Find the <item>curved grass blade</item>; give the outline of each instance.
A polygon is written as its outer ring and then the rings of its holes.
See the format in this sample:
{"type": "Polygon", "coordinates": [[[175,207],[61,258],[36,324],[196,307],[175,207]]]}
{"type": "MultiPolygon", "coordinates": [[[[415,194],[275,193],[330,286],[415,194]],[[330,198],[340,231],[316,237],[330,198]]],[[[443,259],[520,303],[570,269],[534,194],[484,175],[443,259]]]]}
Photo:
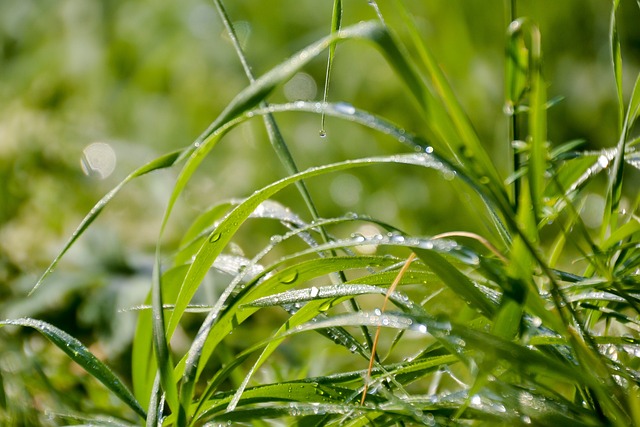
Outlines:
{"type": "Polygon", "coordinates": [[[29,294],[31,294],[37,290],[50,273],[51,274],[60,260],[75,242],[98,216],[106,206],[119,192],[127,183],[136,178],[144,175],[153,171],[171,167],[180,162],[184,157],[188,150],[179,150],[164,155],[150,162],[139,168],[130,174],[99,201],[96,204],[85,217],[69,239],[65,244],[63,248],[48,267],[32,289],[29,294]]]}
{"type": "MultiPolygon", "coordinates": [[[[317,317],[322,319],[327,306],[323,301],[328,299],[333,300],[331,304],[336,304],[345,299],[367,294],[387,295],[387,290],[375,286],[352,284],[345,284],[336,286],[303,289],[285,292],[257,299],[247,305],[254,307],[262,307],[272,305],[293,304],[313,301],[313,304],[307,304],[291,316],[275,335],[279,336],[296,327],[317,317]]],[[[233,411],[238,404],[250,379],[257,370],[277,348],[283,340],[272,340],[265,348],[236,391],[234,397],[229,404],[228,411],[233,411]]],[[[408,310],[417,310],[416,306],[400,293],[391,290],[390,299],[399,306],[408,310]]],[[[357,348],[357,341],[353,339],[350,351],[355,352],[359,350],[362,355],[362,350],[357,348]]],[[[376,359],[372,354],[368,375],[376,359]]],[[[363,353],[364,358],[368,356],[363,353]]]]}
{"type": "Polygon", "coordinates": [[[408,329],[443,339],[447,341],[461,352],[472,350],[480,351],[484,356],[496,361],[503,360],[524,374],[535,376],[543,374],[575,383],[582,384],[601,389],[602,385],[591,376],[585,376],[583,371],[577,367],[564,363],[521,345],[499,338],[492,334],[426,316],[417,316],[406,314],[388,312],[384,314],[373,312],[361,312],[359,313],[339,314],[323,320],[319,320],[299,326],[285,335],[338,325],[343,326],[381,326],[396,329],[408,329]]]}
{"type": "Polygon", "coordinates": [[[253,289],[238,300],[233,309],[229,309],[221,317],[221,311],[232,290],[228,288],[220,297],[201,326],[195,339],[186,357],[181,387],[182,398],[187,402],[186,396],[191,396],[198,375],[215,347],[232,329],[234,324],[240,324],[258,308],[245,307],[242,311],[238,309],[250,301],[263,296],[271,291],[291,287],[322,275],[353,268],[364,268],[372,266],[388,265],[393,261],[379,257],[334,257],[332,258],[321,258],[302,262],[284,269],[260,282],[260,286],[253,289]]]}
{"type": "MultiPolygon", "coordinates": [[[[288,174],[296,174],[299,170],[272,114],[267,114],[263,116],[264,124],[270,141],[273,148],[288,174]]],[[[227,13],[221,0],[215,0],[216,7],[243,67],[246,75],[250,82],[254,83],[255,79],[235,32],[227,13]]],[[[304,181],[299,181],[296,185],[311,214],[312,218],[316,221],[320,217],[316,207],[304,181]]],[[[264,108],[268,106],[267,101],[262,101],[259,105],[264,108]]],[[[328,240],[325,230],[320,229],[324,239],[328,240]]],[[[335,44],[331,44],[329,50],[335,50],[335,44]]]]}
{"type": "Polygon", "coordinates": [[[439,160],[434,154],[416,153],[415,154],[401,155],[353,160],[312,168],[304,172],[290,176],[274,183],[256,192],[233,210],[210,235],[208,240],[200,248],[180,290],[174,311],[167,328],[170,334],[174,329],[184,310],[213,262],[243,223],[260,204],[278,192],[297,181],[332,172],[378,164],[395,163],[411,164],[428,168],[441,169],[446,167],[444,162],[439,160]]]}
{"type": "Polygon", "coordinates": [[[475,284],[462,273],[454,267],[440,255],[433,251],[420,248],[413,248],[417,256],[437,275],[442,279],[444,283],[448,286],[459,296],[473,307],[478,310],[485,316],[489,318],[493,317],[496,311],[496,306],[487,296],[478,289],[475,284]]]}
{"type": "Polygon", "coordinates": [[[38,331],[70,357],[75,362],[88,372],[92,376],[103,384],[142,418],[146,418],[146,413],[131,392],[109,368],[92,354],[80,341],[61,330],[48,323],[39,320],[28,318],[22,318],[20,319],[0,321],[0,326],[10,325],[15,326],[29,327],[38,331]]]}

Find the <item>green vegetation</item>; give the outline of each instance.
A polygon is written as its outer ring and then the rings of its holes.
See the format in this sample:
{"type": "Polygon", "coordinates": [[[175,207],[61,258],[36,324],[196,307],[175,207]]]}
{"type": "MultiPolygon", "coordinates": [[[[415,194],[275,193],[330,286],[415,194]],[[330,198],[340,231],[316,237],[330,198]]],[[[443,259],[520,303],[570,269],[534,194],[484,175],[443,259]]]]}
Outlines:
{"type": "Polygon", "coordinates": [[[633,40],[639,10],[633,2],[563,3],[546,7],[525,3],[446,2],[410,7],[403,2],[284,1],[281,6],[211,3],[64,2],[49,15],[64,25],[57,34],[29,1],[14,7],[3,3],[2,90],[12,101],[1,111],[3,150],[0,263],[3,292],[0,367],[0,421],[5,425],[426,425],[640,425],[640,315],[637,120],[640,113],[640,75],[623,53],[633,40]],[[607,52],[608,73],[576,73],[590,53],[607,52]],[[607,30],[575,34],[586,16],[607,30]],[[575,41],[567,61],[546,54],[566,47],[563,38],[575,41]],[[34,275],[56,244],[59,252],[39,280],[34,275]],[[36,23],[33,36],[19,32],[18,20],[36,23]],[[64,244],[52,243],[72,224],[77,227],[64,244]],[[91,208],[86,207],[96,188],[107,194],[91,208]],[[83,151],[82,169],[69,159],[66,153],[83,151]],[[571,94],[555,93],[554,78],[571,94]],[[565,16],[555,28],[548,16],[565,16]],[[169,32],[186,24],[191,33],[169,32]],[[178,148],[192,134],[194,142],[178,148]]]}

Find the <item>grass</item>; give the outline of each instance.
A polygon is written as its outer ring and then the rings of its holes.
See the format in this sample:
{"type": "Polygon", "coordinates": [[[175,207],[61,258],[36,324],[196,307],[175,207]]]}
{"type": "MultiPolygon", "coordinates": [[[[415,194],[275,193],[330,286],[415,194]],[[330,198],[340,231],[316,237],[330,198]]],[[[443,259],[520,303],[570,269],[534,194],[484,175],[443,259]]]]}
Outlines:
{"type": "Polygon", "coordinates": [[[609,33],[619,118],[615,146],[599,151],[581,151],[574,142],[551,146],[546,133],[550,107],[543,70],[541,34],[533,20],[515,17],[515,1],[505,41],[505,110],[510,118],[504,144],[512,148],[513,167],[509,176],[502,176],[403,2],[379,9],[377,20],[343,26],[342,2],[335,1],[328,35],[312,43],[259,77],[254,77],[222,1],[214,1],[249,83],[191,145],[157,158],[131,173],[92,209],[33,289],[34,297],[64,255],[127,184],[150,172],[170,168],[179,169],[160,227],[148,300],[140,307],[132,347],[131,378],[121,379],[77,339],[45,321],[27,318],[5,320],[1,324],[36,329],[119,400],[118,410],[96,410],[94,414],[61,413],[58,417],[68,423],[193,426],[232,423],[302,425],[549,425],[624,426],[640,424],[640,379],[637,360],[640,305],[637,294],[640,226],[631,168],[638,168],[634,126],[640,112],[640,86],[637,82],[627,103],[623,94],[622,59],[616,16],[619,1],[613,1],[609,33]],[[351,212],[325,219],[306,183],[341,171],[353,174],[370,167],[384,174],[395,168],[435,171],[437,179],[475,196],[456,207],[486,225],[483,234],[457,229],[433,236],[412,235],[387,222],[351,212]],[[244,199],[214,204],[183,230],[180,245],[170,252],[162,245],[176,207],[201,166],[235,127],[261,119],[287,176],[260,188],[244,199]],[[402,101],[421,112],[420,131],[411,134],[389,120],[341,100],[329,90],[332,63],[340,56],[336,46],[365,41],[363,49],[378,49],[406,88],[402,101]],[[396,143],[393,154],[345,160],[300,170],[278,125],[280,115],[316,114],[321,132],[331,132],[331,121],[341,119],[380,133],[396,143]],[[328,60],[323,102],[270,103],[270,94],[318,57],[328,60]],[[590,232],[581,215],[601,176],[606,175],[604,217],[598,233],[590,232]],[[254,237],[246,256],[234,249],[234,241],[253,223],[279,223],[281,233],[254,237]],[[199,304],[214,269],[231,277],[208,304],[199,304]],[[274,200],[293,187],[304,201],[308,212],[296,212],[274,200]],[[375,227],[378,233],[358,234],[364,225],[375,227]],[[623,193],[635,198],[623,211],[623,193]]]}

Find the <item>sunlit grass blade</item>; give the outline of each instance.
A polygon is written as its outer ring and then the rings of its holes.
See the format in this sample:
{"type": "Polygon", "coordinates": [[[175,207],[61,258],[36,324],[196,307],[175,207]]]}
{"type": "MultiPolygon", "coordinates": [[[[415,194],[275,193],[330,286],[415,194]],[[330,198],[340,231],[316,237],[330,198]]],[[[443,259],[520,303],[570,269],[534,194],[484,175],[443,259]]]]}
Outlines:
{"type": "Polygon", "coordinates": [[[106,206],[120,191],[127,183],[136,178],[156,170],[168,168],[173,166],[184,158],[185,150],[179,150],[164,155],[150,162],[139,168],[130,174],[99,201],[85,217],[61,250],[48,267],[30,292],[30,294],[34,292],[53,271],[58,263],[70,248],[99,215],[106,206]]]}
{"type": "Polygon", "coordinates": [[[137,413],[140,417],[145,418],[146,414],[144,410],[130,391],[114,373],[102,362],[91,353],[80,341],[61,330],[48,323],[39,320],[28,318],[9,320],[0,321],[0,326],[5,326],[9,325],[33,328],[39,332],[65,353],[75,362],[88,372],[90,375],[99,381],[112,391],[117,398],[121,400],[137,413]]]}
{"type": "MultiPolygon", "coordinates": [[[[312,301],[316,303],[305,305],[288,319],[286,323],[280,328],[276,335],[281,335],[294,328],[322,314],[328,308],[322,300],[335,299],[331,304],[337,304],[342,299],[351,298],[361,295],[372,294],[387,295],[387,291],[381,288],[365,285],[344,284],[337,286],[303,289],[281,293],[257,299],[247,305],[254,307],[258,307],[267,305],[296,304],[312,301]]],[[[237,390],[227,410],[233,410],[238,404],[250,378],[266,360],[283,340],[274,340],[267,345],[241,385],[237,390]]],[[[390,299],[400,307],[404,308],[411,312],[417,310],[422,314],[422,310],[418,310],[418,306],[410,302],[407,297],[391,290],[390,299]]],[[[349,351],[358,352],[358,342],[353,340],[349,351]]],[[[371,366],[376,361],[371,355],[371,366]]]]}
{"type": "MultiPolygon", "coordinates": [[[[450,135],[446,136],[446,142],[464,166],[468,169],[477,173],[478,178],[483,177],[489,180],[493,191],[497,197],[503,197],[505,194],[501,179],[490,157],[480,142],[479,138],[450,85],[432,53],[421,39],[413,18],[407,11],[403,1],[399,0],[395,3],[403,15],[403,22],[407,25],[414,46],[417,50],[424,68],[426,77],[434,87],[435,92],[440,99],[438,108],[444,108],[453,124],[458,136],[450,135]]],[[[428,115],[432,113],[428,108],[424,112],[428,115]]]]}
{"type": "Polygon", "coordinates": [[[170,409],[175,413],[179,410],[178,393],[176,382],[173,375],[174,368],[171,351],[167,337],[165,326],[164,306],[162,292],[162,275],[159,257],[159,253],[156,253],[155,263],[153,271],[151,296],[152,308],[152,332],[155,354],[160,377],[160,382],[170,409]]]}
{"type": "Polygon", "coordinates": [[[622,68],[622,59],[620,42],[619,37],[616,20],[616,15],[620,0],[613,0],[611,12],[609,37],[610,41],[611,56],[618,102],[618,131],[620,135],[623,131],[624,115],[623,83],[622,68]]]}
{"type": "MultiPolygon", "coordinates": [[[[271,144],[278,157],[289,175],[297,173],[299,170],[272,114],[268,113],[263,116],[263,121],[271,144]]],[[[235,31],[221,0],[215,0],[216,7],[234,47],[236,53],[240,60],[247,77],[251,83],[256,81],[237,37],[235,31]]],[[[303,180],[295,184],[296,185],[314,220],[320,219],[316,206],[303,180]]],[[[335,44],[329,46],[331,58],[335,49],[335,44]]],[[[260,106],[264,108],[268,106],[267,101],[261,101],[260,106]]],[[[334,8],[338,6],[341,14],[341,4],[339,0],[335,0],[339,5],[334,5],[334,8]]],[[[339,29],[340,25],[340,14],[336,19],[338,20],[336,24],[339,29]]],[[[324,230],[321,230],[324,238],[328,239],[324,230]]]]}
{"type": "Polygon", "coordinates": [[[442,169],[445,165],[434,154],[416,153],[412,154],[363,159],[348,161],[317,167],[285,178],[257,191],[229,214],[210,235],[208,239],[200,248],[180,289],[175,309],[172,314],[167,330],[170,335],[175,328],[182,314],[213,262],[243,223],[260,204],[278,192],[297,181],[328,173],[385,163],[408,164],[429,168],[442,169]]]}
{"type": "MultiPolygon", "coordinates": [[[[334,44],[329,49],[327,61],[326,70],[323,93],[323,103],[327,103],[330,84],[331,75],[335,53],[336,45],[334,44]]],[[[335,33],[340,30],[342,21],[342,0],[334,0],[331,24],[331,34],[335,33]]],[[[326,136],[325,123],[325,113],[323,112],[321,116],[320,136],[322,137],[326,136]]]]}
{"type": "Polygon", "coordinates": [[[427,264],[432,271],[441,278],[444,283],[448,286],[461,298],[488,318],[492,318],[496,311],[496,307],[493,302],[486,297],[482,292],[478,290],[475,284],[456,268],[454,267],[440,255],[432,251],[419,248],[414,248],[415,252],[421,260],[427,264]]]}
{"type": "Polygon", "coordinates": [[[601,230],[601,237],[604,238],[608,229],[613,230],[618,227],[619,207],[622,196],[622,192],[624,169],[624,159],[629,136],[640,113],[640,74],[638,74],[625,116],[622,128],[616,148],[615,156],[610,171],[605,214],[601,230]]]}
{"type": "Polygon", "coordinates": [[[230,288],[219,298],[215,306],[208,315],[198,332],[197,338],[191,346],[184,363],[184,372],[181,387],[181,393],[188,395],[192,392],[199,373],[203,368],[216,345],[232,330],[234,324],[240,324],[259,308],[245,306],[250,302],[263,296],[270,292],[274,292],[300,284],[319,276],[349,269],[389,265],[393,261],[378,257],[334,257],[330,258],[321,258],[300,262],[294,265],[283,269],[260,282],[260,286],[252,289],[222,315],[221,311],[230,294],[230,288]]]}
{"type": "Polygon", "coordinates": [[[335,315],[325,320],[317,320],[296,328],[287,334],[297,333],[335,325],[348,326],[366,325],[371,326],[380,326],[396,329],[408,329],[422,333],[437,336],[451,343],[458,351],[481,350],[485,356],[493,356],[496,363],[501,360],[508,362],[512,367],[517,369],[524,375],[547,375],[553,378],[560,378],[569,382],[582,384],[601,389],[603,385],[593,377],[584,375],[584,369],[552,359],[541,353],[518,344],[504,340],[492,334],[473,329],[462,325],[458,325],[445,320],[422,316],[415,316],[407,314],[393,313],[380,314],[373,312],[356,313],[335,315]]]}
{"type": "MultiPolygon", "coordinates": [[[[132,352],[132,365],[137,367],[132,371],[133,388],[136,396],[141,404],[145,406],[149,404],[149,400],[155,393],[153,390],[155,380],[157,376],[157,362],[153,352],[153,319],[152,310],[141,310],[138,315],[135,334],[133,339],[132,352]]],[[[167,301],[174,301],[178,288],[179,283],[183,280],[189,266],[181,265],[164,272],[163,278],[163,299],[167,301]]],[[[146,302],[149,306],[152,303],[149,295],[146,302]]]]}

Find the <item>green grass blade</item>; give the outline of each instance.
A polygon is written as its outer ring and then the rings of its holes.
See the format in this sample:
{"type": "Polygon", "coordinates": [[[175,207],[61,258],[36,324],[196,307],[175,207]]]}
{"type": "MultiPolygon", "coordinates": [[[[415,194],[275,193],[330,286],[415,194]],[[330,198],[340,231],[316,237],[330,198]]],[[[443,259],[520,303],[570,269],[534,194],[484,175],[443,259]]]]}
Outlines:
{"type": "MultiPolygon", "coordinates": [[[[273,115],[270,113],[263,116],[263,121],[270,141],[273,148],[288,174],[296,174],[299,170],[281,133],[273,115]]],[[[237,54],[241,62],[246,75],[252,84],[255,80],[253,74],[239,42],[224,6],[220,0],[215,0],[216,7],[237,54]]],[[[319,215],[312,198],[304,182],[300,180],[296,185],[314,220],[319,219],[319,215]]],[[[263,100],[260,104],[261,108],[265,108],[269,105],[263,100]]],[[[330,44],[330,52],[335,52],[335,44],[330,44]]],[[[322,229],[323,237],[328,240],[326,233],[322,229]]],[[[341,23],[337,22],[338,28],[341,23]]]]}
{"type": "Polygon", "coordinates": [[[408,164],[441,170],[445,167],[445,163],[433,154],[421,153],[400,155],[385,157],[375,157],[348,161],[317,167],[285,178],[257,191],[229,214],[210,235],[208,239],[200,248],[181,287],[167,330],[171,333],[175,328],[186,307],[215,259],[244,222],[260,204],[278,192],[297,181],[328,173],[385,163],[408,164]]]}
{"type": "Polygon", "coordinates": [[[162,398],[162,392],[160,386],[160,376],[156,374],[156,377],[152,387],[150,395],[150,399],[146,424],[147,427],[157,427],[161,423],[164,403],[164,401],[162,398]]]}
{"type": "Polygon", "coordinates": [[[158,158],[150,162],[139,168],[130,174],[99,201],[90,211],[85,217],[69,239],[65,244],[63,248],[48,267],[30,292],[30,295],[37,290],[50,273],[51,274],[60,260],[70,248],[89,226],[99,215],[106,206],[119,192],[127,183],[136,178],[144,175],[153,171],[171,167],[183,159],[186,150],[182,150],[169,153],[158,158]]]}
{"type": "Polygon", "coordinates": [[[486,295],[479,290],[473,282],[441,256],[433,251],[419,248],[414,248],[416,255],[449,287],[461,298],[488,318],[492,318],[496,311],[496,306],[486,295]]]}
{"type": "Polygon", "coordinates": [[[203,323],[188,353],[185,362],[181,393],[191,394],[198,376],[216,345],[232,330],[234,324],[240,324],[258,309],[245,306],[250,302],[261,297],[270,292],[274,292],[300,284],[319,276],[354,268],[365,268],[375,266],[389,266],[393,261],[380,257],[335,257],[331,258],[322,258],[304,261],[283,269],[261,282],[259,287],[253,289],[239,300],[222,315],[221,311],[233,289],[231,286],[220,296],[216,304],[203,323]]]}
{"type": "MultiPolygon", "coordinates": [[[[497,196],[504,197],[505,195],[501,177],[495,168],[493,162],[480,141],[470,121],[456,97],[453,90],[432,53],[421,39],[413,18],[408,12],[402,1],[395,2],[403,16],[403,22],[407,25],[414,46],[417,50],[429,80],[441,101],[441,105],[446,111],[455,128],[458,137],[448,137],[447,142],[462,162],[468,169],[477,171],[479,177],[489,180],[497,196]]],[[[427,109],[426,114],[433,113],[427,109]]]]}
{"type": "Polygon", "coordinates": [[[146,418],[146,413],[131,392],[109,368],[97,358],[79,341],[65,332],[45,322],[39,320],[28,318],[22,318],[20,319],[0,321],[0,326],[12,325],[33,328],[39,332],[65,353],[75,362],[88,372],[92,376],[103,384],[142,418],[146,418]]]}
{"type": "Polygon", "coordinates": [[[158,250],[156,254],[154,270],[153,271],[151,295],[153,320],[152,322],[153,340],[156,358],[160,376],[160,382],[165,393],[167,402],[173,413],[179,412],[178,393],[176,383],[173,374],[174,367],[173,364],[165,327],[164,307],[163,303],[161,278],[160,255],[158,250]]]}
{"type": "Polygon", "coordinates": [[[623,84],[622,67],[622,59],[620,42],[618,32],[616,20],[616,14],[619,4],[619,0],[613,0],[610,21],[610,34],[609,32],[612,65],[613,69],[618,103],[618,131],[620,135],[623,131],[624,113],[623,84]]]}
{"type": "Polygon", "coordinates": [[[547,142],[546,101],[546,89],[542,74],[541,37],[537,26],[531,25],[529,30],[531,41],[531,95],[529,119],[530,132],[531,136],[528,171],[531,196],[532,211],[535,222],[538,223],[542,213],[542,208],[545,177],[547,169],[547,153],[546,146],[547,142]]]}
{"type": "MultiPolygon", "coordinates": [[[[330,47],[327,61],[325,79],[323,93],[323,103],[328,103],[328,94],[329,90],[331,73],[335,54],[336,45],[335,44],[330,47]]],[[[334,0],[331,25],[331,34],[337,33],[341,29],[342,15],[342,0],[334,0]]],[[[326,137],[325,124],[325,113],[322,112],[321,118],[320,137],[326,137]]]]}
{"type": "Polygon", "coordinates": [[[602,225],[601,236],[603,239],[608,228],[613,232],[617,227],[618,221],[620,201],[622,197],[622,192],[624,165],[624,159],[629,135],[640,113],[640,73],[636,80],[632,94],[626,113],[622,132],[617,143],[615,155],[609,178],[609,182],[605,215],[605,219],[602,225]]]}

